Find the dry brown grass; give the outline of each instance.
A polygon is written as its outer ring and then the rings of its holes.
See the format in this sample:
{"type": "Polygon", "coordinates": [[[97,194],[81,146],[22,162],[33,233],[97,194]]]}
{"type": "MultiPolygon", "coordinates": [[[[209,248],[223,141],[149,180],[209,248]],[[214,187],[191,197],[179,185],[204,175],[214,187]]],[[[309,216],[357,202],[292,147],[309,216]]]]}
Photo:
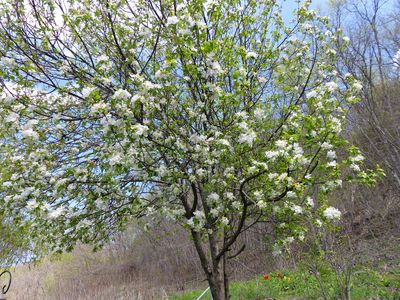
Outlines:
{"type": "MultiPolygon", "coordinates": [[[[135,234],[133,229],[127,231],[119,236],[109,245],[104,249],[96,253],[91,252],[89,247],[80,245],[71,254],[64,254],[31,266],[18,266],[14,271],[14,278],[12,287],[8,295],[8,299],[142,299],[166,299],[168,294],[181,292],[185,290],[207,286],[194,248],[186,233],[178,227],[168,223],[158,225],[156,229],[133,238],[135,234]]],[[[261,236],[263,230],[259,229],[243,235],[242,241],[247,243],[247,248],[240,256],[231,262],[230,270],[230,277],[235,280],[251,278],[256,274],[267,272],[275,267],[272,261],[264,259],[267,252],[261,236]]]]}

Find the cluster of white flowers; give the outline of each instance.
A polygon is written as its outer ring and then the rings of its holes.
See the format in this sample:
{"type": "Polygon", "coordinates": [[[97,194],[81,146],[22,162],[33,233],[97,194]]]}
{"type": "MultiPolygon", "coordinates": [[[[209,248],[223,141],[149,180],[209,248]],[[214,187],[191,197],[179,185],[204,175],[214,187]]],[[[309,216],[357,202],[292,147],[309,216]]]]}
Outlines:
{"type": "Polygon", "coordinates": [[[216,0],[206,0],[203,5],[206,11],[209,11],[212,7],[218,3],[216,0]]]}
{"type": "Polygon", "coordinates": [[[363,162],[365,159],[365,157],[363,155],[359,154],[358,155],[350,157],[349,159],[351,163],[350,166],[351,169],[356,172],[359,172],[361,169],[359,164],[363,162]]]}
{"type": "Polygon", "coordinates": [[[327,83],[326,82],[326,86],[328,90],[328,91],[333,92],[338,88],[338,86],[336,82],[332,81],[331,81],[327,83]]]}
{"type": "Polygon", "coordinates": [[[282,150],[283,149],[287,146],[287,141],[283,140],[277,140],[275,143],[278,148],[278,149],[282,150]]]}
{"type": "Polygon", "coordinates": [[[19,120],[19,114],[12,112],[10,112],[7,117],[6,117],[4,121],[8,123],[17,123],[19,120]]]}
{"type": "Polygon", "coordinates": [[[127,91],[123,89],[119,89],[114,93],[113,98],[116,99],[122,100],[131,98],[132,95],[127,91]]]}
{"type": "Polygon", "coordinates": [[[220,221],[223,226],[225,226],[229,224],[229,219],[227,217],[223,216],[220,221]]]}
{"type": "Polygon", "coordinates": [[[140,124],[136,124],[131,127],[133,128],[136,135],[141,136],[146,134],[149,129],[148,126],[140,124]]]}
{"type": "Polygon", "coordinates": [[[337,133],[340,133],[342,130],[342,122],[339,118],[333,117],[331,117],[330,120],[332,123],[332,130],[337,133]]]}
{"type": "Polygon", "coordinates": [[[32,210],[38,207],[39,205],[39,203],[34,199],[32,199],[27,202],[27,206],[26,206],[28,210],[32,210]]]}
{"type": "Polygon", "coordinates": [[[277,151],[266,151],[265,154],[266,158],[272,160],[278,156],[279,154],[279,152],[277,151]]]}
{"type": "Polygon", "coordinates": [[[109,161],[109,162],[111,166],[118,164],[122,161],[122,155],[119,153],[114,153],[111,157],[109,161]]]}
{"type": "Polygon", "coordinates": [[[250,129],[245,133],[241,133],[239,137],[238,142],[242,144],[248,144],[251,148],[252,146],[254,141],[257,137],[256,132],[250,129]]]}
{"type": "Polygon", "coordinates": [[[39,134],[33,128],[33,126],[37,124],[39,122],[36,120],[30,120],[23,126],[22,131],[22,136],[27,139],[32,139],[36,140],[39,139],[39,134]]]}
{"type": "Polygon", "coordinates": [[[5,66],[12,68],[16,66],[16,62],[15,61],[13,58],[3,57],[0,59],[0,63],[4,65],[5,66]]]}
{"type": "Polygon", "coordinates": [[[249,59],[251,58],[256,59],[258,56],[259,55],[255,52],[250,52],[252,51],[246,53],[246,58],[249,59]]]}
{"type": "Polygon", "coordinates": [[[171,16],[167,18],[167,22],[166,25],[169,26],[177,24],[179,22],[179,18],[176,16],[171,16]]]}
{"type": "Polygon", "coordinates": [[[293,205],[289,208],[297,215],[301,214],[303,212],[303,208],[301,206],[297,205],[293,205]]]}
{"type": "Polygon", "coordinates": [[[64,213],[65,209],[61,206],[57,207],[56,209],[52,210],[49,211],[48,216],[51,219],[55,219],[59,217],[64,213]]]}
{"type": "Polygon", "coordinates": [[[337,159],[336,158],[336,152],[332,150],[329,150],[327,153],[327,158],[331,160],[337,159]]]}
{"type": "Polygon", "coordinates": [[[327,218],[327,219],[334,220],[339,220],[341,216],[341,212],[336,208],[332,207],[327,207],[323,212],[323,216],[327,218]]]}
{"type": "Polygon", "coordinates": [[[91,108],[91,112],[92,114],[96,114],[100,111],[108,108],[108,105],[106,103],[102,102],[98,102],[98,103],[93,104],[91,108]]]}
{"type": "Polygon", "coordinates": [[[81,90],[83,91],[81,92],[83,97],[86,98],[96,89],[92,87],[87,87],[81,90]]]}
{"type": "Polygon", "coordinates": [[[315,29],[315,26],[309,23],[304,23],[302,24],[301,24],[300,28],[301,32],[306,33],[313,33],[315,29]]]}
{"type": "Polygon", "coordinates": [[[243,132],[239,135],[238,142],[242,144],[248,144],[251,148],[252,146],[254,141],[257,137],[257,135],[255,131],[249,128],[248,127],[247,123],[243,122],[239,123],[239,126],[243,132]]]}
{"type": "Polygon", "coordinates": [[[358,91],[361,91],[363,87],[363,86],[359,81],[355,81],[352,85],[352,87],[358,91]]]}
{"type": "Polygon", "coordinates": [[[259,76],[257,79],[259,83],[263,84],[267,82],[268,81],[267,78],[263,77],[264,76],[259,76]]]}
{"type": "Polygon", "coordinates": [[[214,61],[210,64],[210,68],[207,71],[207,75],[210,76],[214,76],[219,75],[224,73],[224,71],[221,66],[219,62],[218,61],[214,61]]]}
{"type": "Polygon", "coordinates": [[[297,196],[295,192],[291,191],[288,191],[286,195],[288,198],[295,198],[297,196]]]}
{"type": "Polygon", "coordinates": [[[318,95],[317,91],[313,90],[311,91],[306,94],[306,96],[308,99],[316,97],[318,95]]]}
{"type": "Polygon", "coordinates": [[[217,193],[213,192],[214,193],[209,194],[207,198],[208,202],[210,203],[217,202],[220,198],[220,197],[217,193]]]}
{"type": "Polygon", "coordinates": [[[193,213],[194,216],[187,221],[187,224],[192,228],[197,231],[201,231],[202,230],[205,223],[205,216],[203,211],[197,210],[193,213]]]}
{"type": "Polygon", "coordinates": [[[321,144],[321,148],[325,150],[328,150],[333,148],[333,147],[330,143],[324,142],[321,144]]]}
{"type": "Polygon", "coordinates": [[[329,167],[336,167],[337,165],[337,164],[336,160],[333,160],[327,163],[328,168],[329,167]]]}

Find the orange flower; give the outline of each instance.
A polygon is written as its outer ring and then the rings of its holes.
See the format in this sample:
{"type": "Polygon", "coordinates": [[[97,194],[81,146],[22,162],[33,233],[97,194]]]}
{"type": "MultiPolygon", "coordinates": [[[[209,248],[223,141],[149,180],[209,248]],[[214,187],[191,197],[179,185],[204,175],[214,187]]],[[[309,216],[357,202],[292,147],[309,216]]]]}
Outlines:
{"type": "Polygon", "coordinates": [[[264,275],[266,276],[263,276],[263,280],[269,280],[269,276],[268,275],[264,275]]]}

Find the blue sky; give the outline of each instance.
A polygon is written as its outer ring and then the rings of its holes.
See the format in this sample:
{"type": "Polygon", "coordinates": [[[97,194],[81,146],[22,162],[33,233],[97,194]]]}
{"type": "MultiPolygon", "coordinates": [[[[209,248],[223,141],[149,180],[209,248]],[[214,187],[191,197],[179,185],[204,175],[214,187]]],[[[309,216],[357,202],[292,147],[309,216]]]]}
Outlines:
{"type": "MultiPolygon", "coordinates": [[[[282,4],[283,10],[283,15],[286,20],[290,20],[292,16],[293,11],[298,5],[295,0],[279,0],[282,4]]],[[[312,0],[312,5],[310,6],[314,9],[320,9],[325,10],[328,6],[328,0],[312,0]]]]}

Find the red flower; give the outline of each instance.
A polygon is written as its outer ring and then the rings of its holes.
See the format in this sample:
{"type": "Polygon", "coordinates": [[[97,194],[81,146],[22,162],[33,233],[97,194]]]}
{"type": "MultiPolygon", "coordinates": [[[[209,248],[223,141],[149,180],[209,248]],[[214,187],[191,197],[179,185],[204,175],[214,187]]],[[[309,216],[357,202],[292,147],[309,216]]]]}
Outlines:
{"type": "Polygon", "coordinates": [[[265,276],[263,276],[263,280],[269,280],[269,276],[267,275],[265,276]]]}
{"type": "Polygon", "coordinates": [[[277,278],[281,278],[281,274],[279,272],[276,276],[277,278]]]}

